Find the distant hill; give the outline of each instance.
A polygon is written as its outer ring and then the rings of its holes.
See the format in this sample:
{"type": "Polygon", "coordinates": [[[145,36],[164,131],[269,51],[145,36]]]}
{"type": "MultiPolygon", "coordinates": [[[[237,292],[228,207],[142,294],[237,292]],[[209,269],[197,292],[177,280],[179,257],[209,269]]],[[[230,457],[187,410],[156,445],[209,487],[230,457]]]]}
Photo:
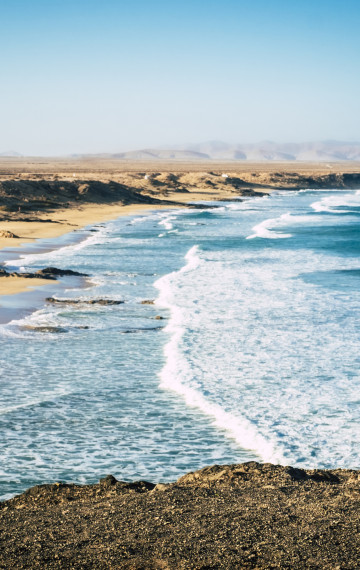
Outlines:
{"type": "Polygon", "coordinates": [[[206,153],[185,149],[178,149],[180,150],[172,149],[166,150],[150,149],[145,150],[133,151],[115,154],[111,157],[117,158],[121,158],[133,160],[140,159],[140,160],[147,159],[163,159],[188,160],[211,159],[211,156],[206,153]]]}
{"type": "Polygon", "coordinates": [[[5,157],[9,158],[16,157],[22,157],[23,155],[15,151],[5,151],[0,153],[0,157],[5,157]]]}
{"type": "Polygon", "coordinates": [[[331,141],[300,143],[277,143],[270,141],[265,141],[254,144],[231,144],[220,141],[210,141],[190,145],[175,145],[164,148],[149,148],[112,154],[82,155],[72,155],[73,157],[84,158],[88,157],[107,158],[130,160],[173,160],[186,161],[211,160],[252,161],[256,162],[275,161],[279,162],[292,161],[319,162],[360,161],[360,142],[347,142],[331,141]]]}
{"type": "MultiPolygon", "coordinates": [[[[271,141],[264,141],[253,144],[232,144],[221,141],[208,141],[197,144],[174,145],[161,148],[148,148],[116,153],[76,154],[69,155],[70,158],[79,159],[116,159],[132,161],[170,161],[207,161],[211,160],[222,161],[281,162],[301,161],[306,162],[323,162],[360,161],[360,142],[344,142],[331,141],[299,143],[278,143],[271,141]]],[[[24,156],[14,151],[0,152],[0,157],[14,158],[24,156]]]]}

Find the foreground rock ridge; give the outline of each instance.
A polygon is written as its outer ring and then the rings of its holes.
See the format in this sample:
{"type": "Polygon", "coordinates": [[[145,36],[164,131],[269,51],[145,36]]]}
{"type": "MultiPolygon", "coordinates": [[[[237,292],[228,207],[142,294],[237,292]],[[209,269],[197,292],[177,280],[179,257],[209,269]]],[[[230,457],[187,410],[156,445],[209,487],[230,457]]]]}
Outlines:
{"type": "Polygon", "coordinates": [[[34,487],[22,494],[0,504],[0,568],[94,568],[161,569],[305,568],[355,569],[360,567],[360,471],[340,469],[330,470],[308,470],[250,462],[237,465],[215,465],[183,476],[175,483],[157,485],[143,481],[128,483],[118,481],[110,475],[100,480],[99,484],[83,486],[59,483],[34,487]]]}

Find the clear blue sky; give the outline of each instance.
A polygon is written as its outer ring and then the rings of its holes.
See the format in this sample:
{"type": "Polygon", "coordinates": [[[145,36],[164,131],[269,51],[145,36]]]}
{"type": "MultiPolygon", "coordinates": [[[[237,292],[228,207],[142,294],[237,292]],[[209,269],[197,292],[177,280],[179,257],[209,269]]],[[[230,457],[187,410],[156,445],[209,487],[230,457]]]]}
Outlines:
{"type": "Polygon", "coordinates": [[[334,139],[360,140],[360,0],[263,0],[183,1],[141,0],[0,0],[0,152],[12,149],[26,154],[49,155],[82,152],[107,152],[218,139],[230,142],[254,142],[267,139],[279,142],[334,139]]]}

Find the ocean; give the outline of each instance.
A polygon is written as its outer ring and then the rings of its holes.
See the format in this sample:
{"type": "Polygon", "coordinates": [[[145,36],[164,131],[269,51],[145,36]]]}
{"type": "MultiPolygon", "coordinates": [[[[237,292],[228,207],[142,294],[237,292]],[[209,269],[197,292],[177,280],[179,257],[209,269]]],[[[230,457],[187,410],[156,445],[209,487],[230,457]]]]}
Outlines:
{"type": "MultiPolygon", "coordinates": [[[[360,468],[359,454],[360,306],[360,191],[301,190],[276,192],[268,196],[205,204],[203,209],[154,210],[144,215],[121,218],[57,240],[44,240],[20,256],[15,249],[2,255],[8,269],[35,270],[49,266],[71,269],[91,275],[83,287],[76,278],[67,278],[60,287],[49,283],[49,296],[84,301],[102,298],[125,301],[118,305],[39,303],[34,312],[19,314],[0,327],[0,495],[4,500],[36,484],[55,482],[93,483],[109,473],[121,480],[173,481],[185,473],[215,463],[238,463],[252,460],[308,468],[360,468]],[[58,332],[42,332],[35,327],[57,327],[58,332]]],[[[12,309],[10,297],[0,312],[12,309]]]]}

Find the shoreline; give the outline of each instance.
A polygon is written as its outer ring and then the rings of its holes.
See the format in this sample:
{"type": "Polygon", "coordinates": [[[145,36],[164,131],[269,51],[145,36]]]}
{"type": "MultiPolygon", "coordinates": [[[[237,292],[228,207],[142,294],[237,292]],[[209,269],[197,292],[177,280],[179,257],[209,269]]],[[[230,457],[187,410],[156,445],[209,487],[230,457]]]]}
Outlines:
{"type": "MultiPolygon", "coordinates": [[[[131,205],[113,204],[115,205],[85,206],[80,209],[69,209],[51,213],[51,222],[44,221],[26,222],[14,220],[9,220],[5,222],[0,222],[0,229],[14,233],[18,238],[0,238],[0,252],[11,247],[15,259],[21,247],[21,254],[27,254],[26,245],[33,244],[38,240],[49,238],[57,238],[85,228],[89,225],[108,222],[119,217],[141,214],[156,209],[170,209],[172,205],[145,205],[137,204],[131,205]]],[[[39,279],[32,279],[9,276],[0,276],[0,302],[2,296],[14,295],[49,284],[49,280],[39,279]]],[[[42,220],[48,219],[46,214],[42,220]]]]}
{"type": "MultiPolygon", "coordinates": [[[[161,165],[155,162],[146,163],[146,174],[134,170],[141,167],[140,163],[127,164],[130,168],[124,171],[124,165],[117,162],[87,161],[45,161],[38,172],[34,172],[34,166],[40,167],[37,161],[0,161],[0,251],[15,252],[21,247],[26,254],[26,245],[33,244],[36,240],[56,238],[85,228],[90,225],[110,221],[122,216],[132,215],[157,209],[166,209],[188,207],[190,202],[233,200],[243,197],[269,194],[275,190],[295,191],[301,188],[317,188],[336,187],[343,190],[360,188],[360,175],[358,163],[347,165],[333,165],[330,170],[319,164],[270,165],[258,164],[241,165],[232,163],[208,163],[208,167],[228,167],[228,175],[220,170],[207,172],[201,171],[205,164],[184,164],[182,168],[177,164],[162,165],[162,173],[151,170],[161,165]],[[173,172],[169,174],[169,166],[174,166],[173,172]],[[76,170],[71,176],[69,170],[76,170]],[[293,165],[295,172],[290,172],[293,165]],[[336,166],[338,171],[332,170],[336,166]],[[283,170],[277,171],[280,166],[283,170]]],[[[45,285],[46,281],[14,277],[0,276],[0,297],[22,293],[45,285]]]]}
{"type": "MultiPolygon", "coordinates": [[[[17,249],[25,246],[21,253],[26,253],[26,247],[40,239],[55,238],[81,230],[90,225],[107,222],[123,216],[135,215],[156,210],[189,207],[189,203],[228,200],[241,198],[242,193],[239,188],[234,194],[234,189],[231,185],[230,188],[220,188],[204,187],[183,191],[170,192],[158,191],[156,199],[142,193],[134,195],[132,203],[117,202],[105,203],[87,203],[83,199],[77,204],[72,204],[68,207],[49,211],[36,211],[37,204],[31,207],[31,201],[22,203],[32,215],[36,215],[35,219],[28,219],[20,212],[10,214],[7,219],[0,219],[0,253],[11,248],[16,256],[17,249]],[[142,197],[147,199],[147,203],[139,203],[142,197]],[[12,234],[17,237],[4,237],[12,234]]],[[[29,283],[27,278],[16,277],[10,280],[9,277],[0,276],[0,296],[16,294],[23,292],[35,287],[40,287],[46,283],[40,281],[29,283]]],[[[258,191],[259,195],[271,192],[270,188],[263,191],[258,191]]],[[[256,191],[248,190],[248,193],[256,195],[256,191]]]]}

